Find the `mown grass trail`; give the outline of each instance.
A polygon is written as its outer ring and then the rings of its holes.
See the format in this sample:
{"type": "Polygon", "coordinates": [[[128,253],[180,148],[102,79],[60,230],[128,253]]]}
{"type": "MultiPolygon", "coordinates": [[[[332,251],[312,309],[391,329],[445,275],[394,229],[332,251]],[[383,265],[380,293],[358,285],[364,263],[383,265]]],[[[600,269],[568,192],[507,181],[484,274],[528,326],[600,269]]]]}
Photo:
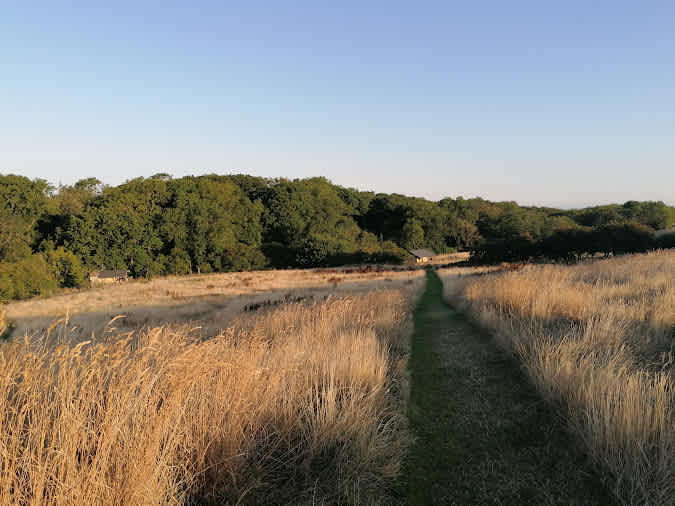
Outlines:
{"type": "Polygon", "coordinates": [[[406,463],[400,493],[403,503],[413,505],[508,505],[569,505],[616,504],[565,429],[562,421],[539,399],[514,362],[497,350],[487,337],[465,320],[461,314],[446,305],[442,298],[442,283],[433,271],[427,273],[427,287],[415,310],[415,323],[410,362],[411,376],[410,423],[415,439],[406,463]]]}

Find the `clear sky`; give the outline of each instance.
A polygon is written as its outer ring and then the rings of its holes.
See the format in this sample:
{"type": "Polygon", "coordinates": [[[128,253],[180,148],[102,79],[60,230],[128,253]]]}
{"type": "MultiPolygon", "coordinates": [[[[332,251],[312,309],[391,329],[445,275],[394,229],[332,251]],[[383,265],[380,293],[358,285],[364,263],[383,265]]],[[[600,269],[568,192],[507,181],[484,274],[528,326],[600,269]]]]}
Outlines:
{"type": "Polygon", "coordinates": [[[303,177],[321,175],[345,186],[436,198],[461,195],[567,207],[630,200],[662,200],[675,205],[675,0],[466,1],[387,1],[293,2],[157,1],[76,2],[0,1],[0,170],[67,184],[92,175],[109,184],[165,171],[175,175],[242,172],[265,176],[303,177]]]}

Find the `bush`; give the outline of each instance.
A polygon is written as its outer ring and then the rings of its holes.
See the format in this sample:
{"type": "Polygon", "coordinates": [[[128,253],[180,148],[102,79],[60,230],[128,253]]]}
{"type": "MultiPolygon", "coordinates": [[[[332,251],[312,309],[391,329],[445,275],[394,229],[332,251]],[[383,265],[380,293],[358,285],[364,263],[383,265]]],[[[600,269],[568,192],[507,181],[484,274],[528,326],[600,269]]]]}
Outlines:
{"type": "Polygon", "coordinates": [[[375,260],[379,262],[385,263],[402,264],[411,258],[410,254],[404,249],[400,247],[395,243],[391,241],[383,241],[381,248],[381,253],[376,254],[375,260]]]}
{"type": "Polygon", "coordinates": [[[167,261],[166,268],[168,274],[181,275],[189,274],[191,272],[190,257],[186,252],[178,248],[173,248],[170,253],[167,261]]]}
{"type": "Polygon", "coordinates": [[[80,259],[73,253],[64,249],[62,246],[57,249],[48,251],[45,253],[47,261],[60,287],[68,288],[71,287],[78,287],[83,285],[86,279],[86,273],[83,265],[80,259]]]}
{"type": "Polygon", "coordinates": [[[643,252],[647,251],[654,246],[654,242],[653,231],[649,227],[635,223],[624,223],[622,224],[612,224],[604,225],[593,230],[591,236],[591,240],[594,244],[594,249],[607,255],[611,253],[615,255],[619,254],[643,252]]]}
{"type": "Polygon", "coordinates": [[[645,252],[656,247],[667,248],[669,243],[667,238],[661,246],[653,236],[653,232],[649,227],[636,223],[611,223],[591,229],[585,228],[562,228],[555,230],[544,239],[534,240],[527,232],[510,238],[498,238],[482,241],[472,249],[471,257],[474,262],[489,263],[504,261],[525,261],[535,258],[572,261],[577,260],[584,255],[593,255],[600,252],[607,256],[620,254],[645,252]]]}
{"type": "Polygon", "coordinates": [[[42,254],[35,254],[16,262],[4,262],[0,263],[0,301],[8,301],[14,299],[24,299],[39,295],[50,295],[58,286],[58,282],[55,278],[50,267],[42,254]]]}
{"type": "Polygon", "coordinates": [[[661,249],[666,249],[675,248],[675,232],[670,232],[672,233],[668,233],[658,236],[655,240],[655,244],[656,248],[661,249]]]}
{"type": "Polygon", "coordinates": [[[334,249],[328,240],[320,237],[307,237],[301,244],[296,253],[296,264],[302,267],[324,267],[328,265],[328,256],[334,253],[334,249]]]}

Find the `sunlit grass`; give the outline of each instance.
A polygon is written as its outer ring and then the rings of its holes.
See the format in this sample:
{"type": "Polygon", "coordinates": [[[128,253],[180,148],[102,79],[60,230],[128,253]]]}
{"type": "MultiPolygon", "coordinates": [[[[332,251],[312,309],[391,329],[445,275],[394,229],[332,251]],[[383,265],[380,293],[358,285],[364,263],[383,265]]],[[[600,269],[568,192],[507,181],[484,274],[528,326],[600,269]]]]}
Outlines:
{"type": "Polygon", "coordinates": [[[229,325],[233,317],[239,314],[249,306],[279,304],[300,299],[308,301],[321,299],[327,296],[346,295],[379,288],[400,288],[424,276],[422,270],[376,270],[354,268],[323,270],[285,270],[214,274],[159,278],[148,281],[139,280],[121,284],[77,291],[48,298],[38,298],[6,305],[7,317],[15,326],[12,335],[39,335],[56,319],[67,317],[71,328],[70,334],[75,340],[88,339],[92,333],[99,335],[163,325],[168,322],[196,322],[203,327],[203,334],[210,335],[229,325]],[[114,327],[108,324],[110,319],[121,314],[125,317],[116,321],[114,327]]]}
{"type": "Polygon", "coordinates": [[[9,325],[7,318],[6,312],[4,308],[0,307],[0,336],[4,335],[8,329],[8,325],[9,325]]]}
{"type": "Polygon", "coordinates": [[[382,494],[398,473],[407,438],[404,410],[406,386],[405,367],[410,326],[409,305],[422,285],[420,281],[402,290],[380,290],[357,296],[336,297],[320,303],[284,305],[261,314],[241,315],[235,324],[212,339],[200,340],[194,330],[184,325],[163,326],[101,340],[71,344],[61,324],[38,338],[14,338],[0,346],[0,503],[45,505],[98,504],[183,504],[202,501],[220,504],[311,503],[366,503],[388,502],[382,494]]]}
{"type": "Polygon", "coordinates": [[[616,494],[628,503],[649,504],[672,504],[675,500],[675,427],[673,345],[675,317],[675,252],[665,251],[568,266],[528,266],[519,271],[460,278],[447,274],[447,296],[462,304],[477,321],[493,330],[498,342],[518,355],[533,382],[546,398],[562,408],[572,429],[584,443],[593,459],[613,477],[616,494]]]}

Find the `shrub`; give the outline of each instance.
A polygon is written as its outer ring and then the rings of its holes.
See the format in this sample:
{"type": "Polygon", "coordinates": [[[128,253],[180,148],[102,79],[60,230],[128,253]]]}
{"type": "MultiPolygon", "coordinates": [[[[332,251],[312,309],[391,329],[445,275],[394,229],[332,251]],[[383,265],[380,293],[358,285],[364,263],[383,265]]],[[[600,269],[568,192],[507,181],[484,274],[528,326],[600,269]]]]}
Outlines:
{"type": "Polygon", "coordinates": [[[60,287],[75,287],[82,286],[86,278],[85,269],[80,259],[73,253],[61,247],[57,248],[59,249],[47,251],[45,255],[48,263],[60,287]]]}
{"type": "Polygon", "coordinates": [[[50,267],[42,254],[35,254],[16,262],[4,262],[0,263],[0,301],[8,301],[14,299],[24,299],[39,295],[46,295],[50,294],[58,287],[58,283],[54,276],[50,267]]]}
{"type": "Polygon", "coordinates": [[[655,244],[657,248],[662,249],[666,249],[675,248],[675,231],[670,233],[662,234],[655,239],[655,244]]]}
{"type": "Polygon", "coordinates": [[[595,229],[592,234],[592,240],[596,250],[606,254],[619,254],[645,252],[654,246],[653,230],[646,226],[635,223],[625,223],[621,224],[612,224],[604,225],[595,229]]]}

